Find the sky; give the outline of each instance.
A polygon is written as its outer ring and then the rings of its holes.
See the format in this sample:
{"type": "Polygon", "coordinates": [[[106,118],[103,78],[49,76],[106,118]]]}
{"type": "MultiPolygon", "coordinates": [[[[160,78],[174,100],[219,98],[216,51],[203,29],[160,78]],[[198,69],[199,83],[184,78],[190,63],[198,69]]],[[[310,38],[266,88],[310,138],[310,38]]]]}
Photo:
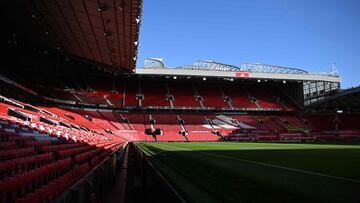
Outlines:
{"type": "Polygon", "coordinates": [[[360,85],[360,0],[220,0],[143,0],[143,13],[141,23],[137,67],[143,67],[143,58],[163,58],[165,65],[169,67],[174,67],[191,64],[196,60],[210,60],[239,66],[244,63],[260,63],[299,68],[312,72],[331,72],[331,65],[335,63],[342,79],[341,88],[347,88],[360,85]]]}

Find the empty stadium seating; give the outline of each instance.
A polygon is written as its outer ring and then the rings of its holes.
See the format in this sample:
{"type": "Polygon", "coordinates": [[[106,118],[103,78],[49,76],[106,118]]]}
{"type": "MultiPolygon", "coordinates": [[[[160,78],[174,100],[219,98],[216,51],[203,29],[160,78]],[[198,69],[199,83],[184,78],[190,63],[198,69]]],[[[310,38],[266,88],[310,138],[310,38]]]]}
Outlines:
{"type": "Polygon", "coordinates": [[[136,94],[140,93],[139,92],[139,86],[138,81],[134,80],[136,81],[128,81],[125,87],[123,88],[125,89],[124,94],[124,106],[127,106],[134,107],[138,106],[138,100],[136,100],[136,94]]]}
{"type": "Polygon", "coordinates": [[[251,85],[250,87],[249,84],[246,88],[248,92],[248,94],[256,98],[257,102],[261,108],[272,108],[276,109],[277,108],[281,108],[281,107],[276,100],[276,96],[277,97],[273,89],[267,87],[262,85],[260,86],[255,86],[251,85]]]}
{"type": "MultiPolygon", "coordinates": [[[[335,116],[331,115],[297,116],[292,114],[236,113],[170,111],[166,112],[150,112],[144,111],[124,112],[108,108],[79,108],[73,105],[69,108],[40,105],[32,106],[16,100],[1,97],[0,112],[0,202],[46,202],[55,198],[108,157],[120,149],[123,144],[128,141],[167,141],[218,141],[222,140],[233,141],[289,142],[328,141],[348,140],[360,137],[353,117],[345,115],[338,116],[340,130],[334,132],[335,116]],[[157,130],[162,133],[152,135],[157,130]],[[151,129],[151,133],[147,133],[147,129],[151,129]]],[[[77,98],[98,104],[107,104],[107,106],[120,107],[124,104],[126,108],[138,106],[139,102],[135,97],[139,92],[145,94],[141,103],[145,106],[171,106],[171,102],[166,99],[166,95],[173,95],[173,107],[185,108],[187,110],[198,110],[204,107],[214,107],[214,110],[234,109],[239,108],[245,112],[249,109],[254,110],[283,109],[284,112],[289,111],[272,93],[247,87],[221,87],[187,83],[181,86],[176,83],[168,82],[168,84],[151,86],[146,83],[142,83],[143,87],[130,89],[123,94],[96,91],[88,92],[80,91],[72,95],[77,98]],[[105,96],[111,94],[115,95],[112,99],[119,98],[118,104],[114,104],[105,96]],[[228,96],[229,100],[225,102],[223,96],[228,96]]],[[[82,83],[83,88],[91,88],[97,84],[89,83],[88,87],[82,83]]],[[[103,86],[100,91],[109,87],[103,86]]]]}
{"type": "Polygon", "coordinates": [[[241,86],[235,86],[234,84],[230,84],[222,87],[225,95],[230,97],[229,98],[231,99],[231,103],[233,108],[257,108],[256,104],[249,99],[249,97],[244,90],[245,89],[241,86]]]}
{"type": "MultiPolygon", "coordinates": [[[[78,128],[74,128],[78,123],[79,116],[74,114],[74,120],[54,113],[50,115],[41,110],[37,112],[23,109],[19,107],[12,106],[4,103],[0,103],[0,190],[1,202],[42,202],[46,200],[50,200],[54,198],[107,157],[119,149],[125,140],[110,134],[93,132],[78,128]],[[31,117],[31,121],[24,121],[16,117],[7,115],[7,109],[12,108],[31,117]],[[56,125],[51,125],[40,121],[40,117],[47,117],[52,119],[56,125]],[[60,121],[66,123],[70,128],[59,125],[60,121]]],[[[83,122],[79,122],[86,127],[86,128],[95,126],[83,122]]],[[[17,103],[21,106],[21,101],[17,103]]],[[[56,112],[64,112],[60,110],[56,112]]]]}
{"type": "Polygon", "coordinates": [[[125,79],[120,83],[112,79],[99,77],[99,82],[93,82],[93,77],[86,78],[74,77],[68,78],[60,77],[56,79],[63,85],[52,82],[39,83],[40,79],[33,82],[24,79],[16,75],[10,75],[11,79],[36,91],[41,95],[45,96],[59,102],[73,103],[91,106],[104,106],[116,108],[128,108],[139,107],[140,102],[142,107],[170,108],[187,109],[211,108],[220,110],[225,109],[262,110],[293,111],[297,109],[288,98],[288,95],[284,95],[270,86],[257,84],[251,83],[242,84],[236,83],[231,83],[225,84],[208,82],[204,83],[183,81],[162,81],[146,79],[141,79],[135,80],[125,79]],[[168,99],[166,95],[171,95],[173,99],[168,99]],[[223,101],[226,96],[230,101],[223,101]],[[142,95],[141,101],[137,96],[142,95]]]}
{"type": "Polygon", "coordinates": [[[170,93],[174,95],[174,106],[177,107],[200,107],[200,105],[198,101],[196,101],[195,94],[191,84],[187,83],[180,84],[180,83],[171,82],[169,83],[168,84],[170,93]]]}
{"type": "Polygon", "coordinates": [[[167,101],[165,97],[166,93],[165,83],[163,82],[151,81],[141,82],[142,92],[145,97],[144,96],[143,106],[170,106],[169,101],[167,101]]]}
{"type": "Polygon", "coordinates": [[[205,106],[210,107],[214,107],[218,109],[220,109],[224,107],[229,107],[227,103],[224,102],[221,94],[219,90],[217,85],[213,84],[209,83],[211,84],[196,84],[196,88],[200,96],[201,95],[202,96],[204,100],[203,102],[205,106]]]}

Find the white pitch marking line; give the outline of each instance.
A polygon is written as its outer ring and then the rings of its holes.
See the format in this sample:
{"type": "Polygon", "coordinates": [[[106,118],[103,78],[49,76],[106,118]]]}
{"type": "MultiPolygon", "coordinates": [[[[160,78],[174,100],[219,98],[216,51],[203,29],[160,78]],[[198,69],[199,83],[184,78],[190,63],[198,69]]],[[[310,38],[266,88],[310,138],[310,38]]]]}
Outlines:
{"type": "Polygon", "coordinates": [[[190,151],[198,153],[203,154],[210,156],[228,159],[232,160],[241,161],[253,164],[265,166],[270,167],[277,168],[285,170],[297,172],[307,174],[325,177],[340,180],[355,183],[360,183],[360,180],[345,178],[320,173],[309,171],[298,169],[291,168],[277,165],[260,162],[252,161],[244,159],[237,158],[221,155],[214,154],[205,152],[201,152],[179,147],[171,146],[163,144],[159,144],[162,145],[164,145],[171,148],[179,149],[185,151],[190,151]]]}

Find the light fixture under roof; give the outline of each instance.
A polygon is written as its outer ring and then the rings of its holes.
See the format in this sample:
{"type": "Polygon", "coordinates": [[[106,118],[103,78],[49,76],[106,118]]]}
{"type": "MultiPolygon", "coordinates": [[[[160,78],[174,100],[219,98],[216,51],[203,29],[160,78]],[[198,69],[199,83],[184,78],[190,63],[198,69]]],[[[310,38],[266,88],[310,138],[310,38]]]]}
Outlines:
{"type": "Polygon", "coordinates": [[[104,34],[104,36],[109,37],[107,36],[111,36],[111,32],[109,31],[105,31],[104,34]]]}
{"type": "Polygon", "coordinates": [[[100,12],[103,11],[105,11],[107,7],[105,4],[100,4],[97,10],[100,12]]]}

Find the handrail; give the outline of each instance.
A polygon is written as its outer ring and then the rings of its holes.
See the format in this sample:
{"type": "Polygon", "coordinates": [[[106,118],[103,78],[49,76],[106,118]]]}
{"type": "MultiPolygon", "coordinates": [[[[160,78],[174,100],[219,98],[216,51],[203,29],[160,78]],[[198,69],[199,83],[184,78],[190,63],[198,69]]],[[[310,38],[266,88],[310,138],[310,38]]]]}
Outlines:
{"type": "MultiPolygon", "coordinates": [[[[99,163],[96,166],[92,167],[90,171],[89,171],[84,175],[77,181],[73,184],[67,189],[61,193],[62,194],[58,196],[51,202],[63,202],[63,201],[71,192],[71,191],[76,189],[77,188],[87,180],[91,175],[111,158],[115,153],[116,152],[112,153],[99,163]]],[[[126,148],[127,144],[128,143],[125,143],[122,148],[123,151],[126,148]]]]}

